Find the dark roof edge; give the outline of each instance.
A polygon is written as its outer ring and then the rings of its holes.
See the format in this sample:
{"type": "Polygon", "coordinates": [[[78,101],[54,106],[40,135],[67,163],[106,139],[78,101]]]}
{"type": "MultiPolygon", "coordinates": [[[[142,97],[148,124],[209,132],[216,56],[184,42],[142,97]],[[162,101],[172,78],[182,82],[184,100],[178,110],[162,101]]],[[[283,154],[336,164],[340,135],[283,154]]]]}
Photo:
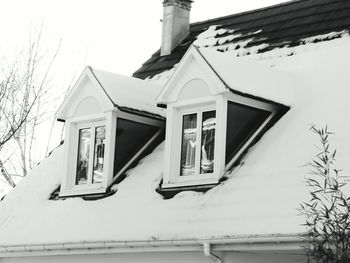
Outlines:
{"type": "Polygon", "coordinates": [[[144,111],[131,108],[123,106],[115,106],[121,111],[134,114],[137,115],[145,117],[148,117],[153,119],[157,119],[163,121],[165,121],[166,118],[158,114],[149,112],[148,111],[144,111]]]}
{"type": "MultiPolygon", "coordinates": [[[[277,8],[283,6],[287,6],[293,4],[297,2],[305,1],[305,0],[290,0],[292,1],[288,1],[281,3],[277,4],[263,7],[251,10],[249,10],[233,14],[219,17],[202,21],[194,22],[190,24],[190,26],[194,26],[208,23],[212,23],[216,21],[219,21],[233,17],[235,17],[248,14],[251,13],[258,12],[271,9],[277,8]]],[[[311,0],[307,0],[306,1],[310,1],[311,0]]]]}

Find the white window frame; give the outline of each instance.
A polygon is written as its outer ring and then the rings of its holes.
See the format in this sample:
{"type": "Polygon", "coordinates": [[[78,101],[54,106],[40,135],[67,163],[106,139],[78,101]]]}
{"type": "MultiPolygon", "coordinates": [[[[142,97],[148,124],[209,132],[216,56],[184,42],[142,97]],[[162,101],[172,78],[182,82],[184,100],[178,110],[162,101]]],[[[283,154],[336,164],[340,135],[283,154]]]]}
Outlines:
{"type": "MultiPolygon", "coordinates": [[[[76,153],[76,160],[74,168],[75,172],[75,175],[73,179],[74,187],[77,191],[81,190],[94,188],[102,186],[102,182],[93,184],[92,182],[93,174],[93,169],[95,153],[95,144],[96,128],[104,126],[106,130],[106,123],[103,119],[103,121],[89,122],[78,123],[75,128],[74,132],[75,132],[74,136],[77,140],[77,145],[75,153],[76,153]],[[90,156],[89,161],[88,167],[89,167],[87,175],[87,183],[85,184],[77,185],[76,182],[77,172],[77,168],[79,148],[79,132],[83,129],[90,129],[91,133],[90,143],[90,147],[89,156],[90,156]]],[[[105,146],[104,153],[104,157],[106,152],[106,148],[105,146]]],[[[108,138],[105,138],[105,142],[106,140],[108,138]]]]}
{"type": "MultiPolygon", "coordinates": [[[[271,120],[275,115],[277,111],[277,107],[269,103],[235,94],[229,92],[215,96],[186,100],[168,104],[166,131],[165,154],[165,160],[163,181],[162,188],[168,188],[205,185],[218,183],[220,179],[227,171],[231,167],[271,120]],[[180,176],[181,163],[182,129],[183,116],[192,113],[197,113],[197,139],[201,145],[202,112],[210,111],[216,110],[216,122],[214,152],[214,169],[213,173],[207,174],[199,174],[199,171],[191,176],[180,176]],[[225,163],[226,153],[226,134],[228,102],[232,102],[267,111],[271,113],[263,123],[254,133],[227,164],[225,163]]],[[[201,153],[200,146],[196,148],[196,166],[200,166],[200,155],[201,153]]]]}
{"type": "MultiPolygon", "coordinates": [[[[180,110],[180,122],[179,124],[181,131],[180,141],[178,142],[180,146],[180,155],[179,172],[178,170],[179,175],[178,182],[196,181],[200,179],[201,180],[207,180],[213,178],[214,171],[211,173],[203,174],[200,173],[201,152],[202,130],[202,116],[203,112],[214,111],[216,112],[215,105],[216,104],[212,105],[199,106],[189,109],[184,109],[180,110]],[[180,175],[181,167],[181,155],[183,140],[183,116],[192,114],[197,114],[196,133],[196,140],[197,142],[195,154],[195,171],[194,175],[187,176],[183,175],[180,175]]],[[[216,166],[214,157],[214,170],[216,166]]],[[[215,133],[215,141],[217,138],[216,131],[215,133]]],[[[214,156],[215,156],[215,145],[214,147],[214,156]]]]}
{"type": "Polygon", "coordinates": [[[103,114],[87,115],[85,116],[72,118],[66,122],[65,135],[65,157],[63,170],[65,174],[62,179],[61,185],[60,196],[68,196],[92,194],[101,193],[105,192],[112,179],[113,164],[115,143],[116,120],[116,116],[114,112],[108,112],[103,114]],[[87,184],[77,185],[75,183],[77,174],[77,169],[79,138],[79,130],[85,128],[91,128],[91,133],[90,158],[89,163],[88,180],[87,184]],[[106,132],[104,155],[104,165],[103,169],[102,182],[93,184],[91,179],[92,179],[95,137],[95,128],[100,126],[105,126],[106,132]]]}
{"type": "Polygon", "coordinates": [[[220,152],[218,148],[219,133],[217,132],[222,123],[218,118],[219,105],[218,100],[212,97],[205,97],[207,98],[193,99],[179,102],[168,106],[168,111],[166,127],[165,156],[165,162],[163,182],[162,187],[167,188],[196,185],[200,185],[217,183],[219,179],[220,167],[221,166],[216,157],[220,152]],[[214,169],[213,173],[207,174],[200,174],[199,170],[200,162],[201,147],[197,145],[196,150],[196,167],[198,171],[195,175],[187,176],[180,176],[181,162],[182,132],[183,116],[192,113],[197,113],[197,134],[196,139],[200,145],[201,143],[201,137],[202,125],[201,121],[202,117],[202,112],[213,111],[214,109],[216,113],[216,125],[214,151],[214,169]]]}

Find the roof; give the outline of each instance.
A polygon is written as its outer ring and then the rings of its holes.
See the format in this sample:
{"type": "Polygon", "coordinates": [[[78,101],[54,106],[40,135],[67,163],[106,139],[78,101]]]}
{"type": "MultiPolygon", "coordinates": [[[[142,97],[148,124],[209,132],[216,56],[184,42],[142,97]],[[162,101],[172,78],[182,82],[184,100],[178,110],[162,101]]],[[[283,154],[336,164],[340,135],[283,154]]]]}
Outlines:
{"type": "MultiPolygon", "coordinates": [[[[153,76],[171,68],[178,63],[190,45],[194,43],[199,46],[212,46],[217,49],[225,51],[236,50],[241,50],[240,55],[245,56],[251,54],[250,49],[260,53],[280,47],[291,46],[296,46],[302,44],[305,38],[346,30],[350,30],[350,1],[346,0],[302,0],[298,1],[292,1],[264,8],[205,21],[191,24],[189,36],[177,47],[173,51],[170,55],[164,56],[160,56],[160,50],[154,53],[132,76],[143,79],[153,76]],[[205,37],[202,35],[205,31],[210,32],[205,37]]],[[[314,41],[321,41],[339,37],[340,34],[331,34],[333,35],[314,41]]]]}
{"type": "Polygon", "coordinates": [[[165,112],[164,110],[156,106],[155,99],[162,88],[162,84],[155,80],[150,81],[142,80],[137,78],[126,76],[97,69],[88,66],[84,70],[72,89],[67,96],[57,112],[57,116],[59,119],[63,119],[67,118],[72,102],[77,100],[76,96],[92,96],[92,92],[94,92],[96,96],[103,98],[102,104],[107,109],[116,107],[121,110],[127,111],[131,111],[138,114],[154,117],[159,117],[163,119],[165,112]],[[87,84],[86,80],[88,80],[94,90],[89,90],[82,94],[79,93],[82,89],[91,87],[87,84]],[[107,107],[106,105],[112,105],[107,107]]]}
{"type": "Polygon", "coordinates": [[[0,201],[1,199],[4,195],[11,190],[11,188],[7,182],[4,180],[6,180],[1,174],[0,181],[0,201]]]}
{"type": "Polygon", "coordinates": [[[184,56],[176,67],[176,71],[171,75],[156,99],[158,104],[165,105],[176,100],[179,93],[178,88],[188,81],[193,78],[191,69],[201,69],[207,78],[211,94],[216,95],[225,93],[229,91],[237,94],[267,102],[281,106],[289,106],[293,98],[292,94],[293,82],[291,76],[287,73],[265,64],[252,60],[235,59],[231,52],[220,52],[215,49],[203,48],[200,49],[193,45],[186,51],[184,56]],[[185,74],[189,75],[189,79],[179,81],[185,74]]]}
{"type": "Polygon", "coordinates": [[[161,116],[165,116],[165,111],[162,109],[156,106],[155,99],[162,89],[162,85],[156,81],[146,81],[131,77],[125,76],[118,74],[101,70],[91,68],[92,72],[107,94],[116,106],[123,109],[132,109],[147,113],[156,114],[161,116]]]}
{"type": "Polygon", "coordinates": [[[229,52],[222,52],[212,49],[204,49],[206,48],[200,50],[200,52],[209,65],[226,85],[230,89],[234,92],[237,92],[282,104],[287,106],[291,105],[292,95],[292,86],[293,80],[287,73],[253,61],[249,61],[235,60],[229,52]]]}
{"type": "Polygon", "coordinates": [[[94,242],[106,241],[111,242],[143,241],[147,242],[173,240],[197,240],[221,238],[225,239],[252,236],[286,236],[303,232],[303,217],[299,216],[297,210],[299,203],[308,199],[308,193],[304,181],[307,169],[304,165],[319,151],[313,146],[318,144],[318,138],[308,131],[311,124],[322,125],[328,124],[330,130],[337,133],[330,138],[332,146],[337,148],[337,167],[346,171],[350,171],[348,160],[350,156],[350,121],[343,117],[345,112],[350,112],[348,72],[350,65],[350,36],[334,40],[310,45],[318,45],[311,51],[282,58],[276,69],[289,73],[295,81],[293,92],[294,98],[291,108],[247,153],[239,166],[229,173],[226,181],[204,193],[182,192],[171,199],[165,200],[156,191],[162,177],[164,144],[160,145],[134,168],[128,171],[126,179],[119,183],[115,194],[106,198],[91,202],[76,198],[56,201],[49,199],[51,193],[60,183],[60,169],[64,156],[62,149],[58,149],[35,169],[12,190],[0,204],[0,248],[13,245],[41,244],[56,247],[63,243],[94,242]]]}

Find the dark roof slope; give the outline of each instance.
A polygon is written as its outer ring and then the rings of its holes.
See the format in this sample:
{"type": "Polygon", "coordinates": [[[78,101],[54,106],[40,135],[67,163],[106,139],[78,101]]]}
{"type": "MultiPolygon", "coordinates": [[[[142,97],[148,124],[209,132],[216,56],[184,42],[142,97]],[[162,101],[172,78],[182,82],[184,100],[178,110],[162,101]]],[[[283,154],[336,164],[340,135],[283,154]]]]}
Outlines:
{"type": "MultiPolygon", "coordinates": [[[[322,34],[333,32],[339,32],[343,30],[350,30],[350,0],[299,0],[284,3],[260,9],[195,23],[191,24],[189,36],[169,55],[165,56],[160,56],[160,51],[155,52],[150,59],[145,62],[140,69],[138,69],[132,76],[144,79],[149,76],[151,77],[163,71],[171,68],[178,63],[190,45],[196,40],[197,36],[213,25],[218,25],[217,29],[234,29],[234,34],[241,34],[242,35],[224,43],[218,41],[213,45],[219,47],[224,44],[239,42],[250,39],[252,40],[246,46],[250,47],[262,44],[268,44],[268,46],[258,52],[264,52],[280,46],[293,46],[300,45],[302,39],[322,34]]],[[[233,34],[233,31],[227,31],[222,34],[218,34],[214,37],[217,39],[233,34]]]]}

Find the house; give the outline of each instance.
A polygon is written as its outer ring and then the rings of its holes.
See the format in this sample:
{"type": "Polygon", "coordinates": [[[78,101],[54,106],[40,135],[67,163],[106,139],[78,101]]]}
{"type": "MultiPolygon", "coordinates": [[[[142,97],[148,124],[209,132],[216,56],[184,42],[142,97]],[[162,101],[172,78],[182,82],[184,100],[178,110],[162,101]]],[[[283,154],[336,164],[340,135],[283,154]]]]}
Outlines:
{"type": "Polygon", "coordinates": [[[307,169],[304,165],[316,154],[317,138],[308,131],[313,124],[320,126],[328,125],[335,134],[331,142],[338,150],[337,166],[349,172],[350,143],[349,94],[350,42],[350,2],[346,0],[300,0],[192,24],[189,23],[191,0],[164,0],[162,47],[130,77],[86,67],[58,112],[58,119],[66,123],[65,143],[58,148],[0,202],[0,262],[226,262],[306,262],[303,218],[297,212],[298,205],[309,198],[304,179],[307,169]]]}

